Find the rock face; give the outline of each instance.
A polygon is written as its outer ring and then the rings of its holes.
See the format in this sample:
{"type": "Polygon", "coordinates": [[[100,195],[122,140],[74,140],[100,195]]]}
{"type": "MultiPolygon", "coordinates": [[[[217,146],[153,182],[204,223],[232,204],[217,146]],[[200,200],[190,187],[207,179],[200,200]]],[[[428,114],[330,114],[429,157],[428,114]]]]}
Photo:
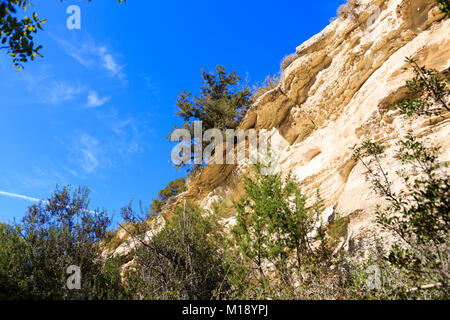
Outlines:
{"type": "MultiPolygon", "coordinates": [[[[390,107],[401,93],[407,79],[412,79],[412,71],[403,69],[408,66],[404,57],[411,57],[427,67],[441,71],[450,68],[450,19],[444,19],[435,0],[361,0],[351,13],[335,20],[329,26],[296,49],[297,58],[284,71],[279,86],[260,97],[241,123],[242,129],[266,129],[279,141],[276,152],[279,162],[278,169],[285,173],[292,171],[303,184],[307,194],[312,195],[319,189],[327,207],[322,221],[331,221],[337,212],[343,217],[348,217],[348,239],[361,243],[370,239],[379,232],[373,222],[375,207],[384,201],[375,195],[364,175],[365,169],[361,164],[353,160],[351,147],[368,139],[381,142],[388,146],[383,162],[393,177],[400,164],[393,157],[396,142],[410,131],[432,145],[442,146],[442,160],[450,160],[450,112],[433,118],[421,117],[406,118],[390,107]]],[[[179,195],[174,205],[185,200],[194,201],[207,209],[215,200],[222,200],[228,205],[230,220],[233,220],[232,200],[238,199],[242,194],[242,177],[248,170],[248,164],[233,165],[209,165],[189,182],[187,191],[179,195]]],[[[394,180],[394,188],[400,188],[398,181],[394,180]]]]}
{"type": "MultiPolygon", "coordinates": [[[[284,173],[293,172],[311,195],[318,189],[328,208],[325,212],[324,222],[336,212],[349,217],[348,234],[354,239],[364,240],[377,232],[373,222],[375,206],[382,201],[373,193],[370,183],[366,181],[364,167],[352,159],[351,147],[369,138],[389,145],[383,163],[393,175],[399,164],[393,157],[396,141],[410,132],[432,144],[441,146],[443,160],[450,160],[450,138],[449,113],[434,118],[424,117],[406,118],[388,106],[397,99],[406,80],[412,78],[411,70],[404,70],[407,65],[404,57],[412,57],[426,67],[442,71],[450,68],[450,19],[443,19],[435,0],[358,0],[359,5],[345,18],[340,17],[320,33],[295,49],[298,57],[284,70],[280,85],[259,98],[240,126],[244,129],[266,129],[278,137],[277,154],[279,158],[279,169],[284,173]]],[[[223,200],[229,205],[232,218],[231,200],[239,198],[242,193],[242,176],[249,168],[245,165],[209,165],[189,183],[188,191],[178,197],[179,201],[185,199],[194,200],[204,207],[210,207],[215,200],[223,200]]]]}

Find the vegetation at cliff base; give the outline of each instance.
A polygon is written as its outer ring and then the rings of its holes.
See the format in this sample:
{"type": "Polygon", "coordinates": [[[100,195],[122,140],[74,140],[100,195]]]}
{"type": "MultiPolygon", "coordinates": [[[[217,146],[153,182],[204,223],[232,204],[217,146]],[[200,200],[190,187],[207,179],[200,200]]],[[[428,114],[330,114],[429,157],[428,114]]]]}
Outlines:
{"type": "Polygon", "coordinates": [[[89,206],[89,191],[85,189],[73,189],[69,187],[56,189],[47,201],[31,206],[20,223],[15,223],[9,226],[2,226],[0,230],[0,277],[1,299],[85,299],[124,298],[121,284],[120,267],[113,260],[101,258],[101,251],[100,242],[103,238],[110,224],[110,220],[105,211],[90,211],[89,206]],[[67,286],[68,275],[67,270],[72,265],[81,268],[82,273],[80,290],[69,290],[67,286]]]}
{"type": "Polygon", "coordinates": [[[371,182],[375,191],[387,201],[385,205],[379,207],[376,213],[376,221],[379,226],[392,234],[399,242],[394,243],[388,254],[385,258],[390,264],[399,269],[404,278],[402,286],[398,288],[407,298],[411,293],[412,288],[431,288],[433,294],[445,299],[449,297],[449,268],[448,264],[450,251],[450,178],[443,168],[449,165],[445,163],[440,163],[438,159],[439,148],[428,148],[413,136],[409,135],[398,143],[398,157],[403,169],[395,173],[403,180],[404,188],[397,192],[393,190],[389,174],[383,167],[380,160],[383,153],[383,146],[368,140],[360,147],[355,150],[355,155],[368,171],[368,178],[371,182]],[[411,169],[417,172],[413,179],[410,175],[411,169]]]}

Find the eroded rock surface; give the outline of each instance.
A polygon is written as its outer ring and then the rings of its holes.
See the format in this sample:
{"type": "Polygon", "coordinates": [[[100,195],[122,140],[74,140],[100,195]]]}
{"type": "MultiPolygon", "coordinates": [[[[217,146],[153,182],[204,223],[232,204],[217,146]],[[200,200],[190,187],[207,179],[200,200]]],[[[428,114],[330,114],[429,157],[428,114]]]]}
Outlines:
{"type": "MultiPolygon", "coordinates": [[[[450,19],[443,19],[435,0],[362,0],[353,15],[333,21],[327,28],[298,47],[296,51],[298,57],[284,72],[279,86],[260,97],[241,124],[242,129],[266,129],[278,137],[279,170],[285,173],[292,171],[304,185],[305,190],[312,196],[318,188],[328,208],[325,212],[324,222],[338,212],[342,217],[349,216],[348,234],[355,242],[367,240],[379,232],[373,222],[375,206],[383,201],[376,196],[364,176],[365,170],[361,164],[353,160],[351,147],[368,139],[383,142],[388,146],[383,162],[392,174],[400,166],[393,156],[396,142],[410,131],[432,145],[442,146],[442,160],[450,160],[450,112],[434,118],[420,117],[406,118],[390,107],[393,101],[398,98],[407,80],[413,77],[411,69],[406,70],[405,57],[413,57],[421,65],[441,71],[450,68],[450,19]]],[[[211,207],[214,201],[222,200],[229,205],[231,221],[233,214],[231,202],[243,194],[242,177],[248,170],[247,164],[234,165],[209,165],[197,176],[190,181],[186,192],[180,195],[168,210],[186,200],[194,201],[206,208],[211,207]]],[[[394,187],[400,187],[396,179],[394,187]]]]}

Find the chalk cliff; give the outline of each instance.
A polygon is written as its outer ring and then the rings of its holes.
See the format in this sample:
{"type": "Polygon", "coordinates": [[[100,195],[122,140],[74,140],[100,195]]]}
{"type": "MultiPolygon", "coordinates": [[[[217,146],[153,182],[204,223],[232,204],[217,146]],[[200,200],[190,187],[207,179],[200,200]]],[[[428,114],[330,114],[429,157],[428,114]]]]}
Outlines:
{"type": "MultiPolygon", "coordinates": [[[[395,189],[402,187],[394,177],[399,164],[393,156],[398,139],[411,132],[431,145],[442,146],[442,160],[450,160],[450,113],[432,117],[417,117],[407,118],[391,107],[392,102],[402,95],[406,80],[412,78],[412,70],[407,68],[405,57],[413,57],[421,65],[441,71],[450,68],[450,19],[444,19],[435,0],[361,0],[350,14],[339,17],[321,32],[296,48],[297,57],[284,71],[279,85],[259,98],[241,123],[241,129],[266,129],[278,141],[275,152],[278,157],[278,169],[284,173],[292,171],[303,185],[308,194],[313,195],[318,188],[327,208],[322,219],[326,223],[332,221],[336,212],[349,219],[347,238],[342,240],[344,246],[360,247],[380,233],[373,222],[375,207],[384,200],[375,195],[364,175],[365,169],[361,164],[353,160],[351,147],[369,138],[387,145],[386,155],[382,161],[392,174],[395,189]]],[[[249,171],[246,163],[237,165],[208,165],[196,176],[189,181],[187,191],[181,194],[166,207],[166,213],[185,200],[193,201],[205,208],[210,208],[214,201],[223,201],[228,211],[229,222],[233,222],[232,200],[238,199],[243,194],[242,175],[249,171]]],[[[118,253],[126,251],[126,243],[117,249],[118,253]]]]}

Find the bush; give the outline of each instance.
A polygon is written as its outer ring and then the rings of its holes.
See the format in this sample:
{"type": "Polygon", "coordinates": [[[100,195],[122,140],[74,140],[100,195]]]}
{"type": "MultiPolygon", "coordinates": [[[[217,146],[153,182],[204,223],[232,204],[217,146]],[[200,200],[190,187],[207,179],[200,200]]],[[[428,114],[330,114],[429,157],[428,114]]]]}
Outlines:
{"type": "Polygon", "coordinates": [[[238,258],[234,261],[240,261],[239,265],[235,267],[233,277],[230,281],[235,291],[233,295],[242,298],[276,298],[295,298],[320,297],[320,290],[323,290],[338,278],[342,280],[340,275],[335,277],[341,270],[335,265],[334,271],[330,271],[331,266],[336,263],[339,259],[332,260],[332,253],[334,249],[335,242],[330,240],[325,228],[320,221],[320,216],[323,211],[323,205],[320,197],[312,206],[306,206],[307,198],[300,192],[300,186],[291,175],[283,180],[280,174],[266,176],[261,174],[261,167],[257,166],[257,170],[255,180],[245,176],[245,189],[246,195],[235,205],[237,212],[237,223],[233,230],[234,244],[238,250],[238,258]]]}
{"type": "MultiPolygon", "coordinates": [[[[15,224],[10,227],[2,228],[0,239],[2,249],[0,256],[0,281],[2,281],[2,294],[9,299],[97,299],[105,297],[99,286],[104,269],[100,249],[100,242],[103,238],[110,223],[106,212],[90,211],[88,207],[89,201],[89,191],[85,189],[77,189],[71,194],[72,189],[68,187],[56,189],[53,195],[45,202],[31,206],[20,224],[15,224]],[[66,285],[68,277],[66,271],[71,264],[81,268],[81,290],[69,290],[66,285]]],[[[120,288],[120,277],[116,277],[114,285],[120,288]]],[[[111,297],[110,292],[107,297],[111,297]]]]}
{"type": "Polygon", "coordinates": [[[349,18],[356,19],[360,16],[357,12],[357,9],[360,5],[357,0],[350,0],[347,3],[340,5],[337,11],[338,17],[341,17],[345,19],[349,18]]]}
{"type": "Polygon", "coordinates": [[[24,254],[25,248],[26,250],[25,244],[20,238],[15,228],[1,223],[0,228],[0,300],[29,299],[34,298],[21,283],[22,278],[17,275],[23,273],[22,267],[25,260],[24,254]]]}
{"type": "MultiPolygon", "coordinates": [[[[393,192],[388,171],[380,165],[385,146],[367,139],[362,145],[355,147],[353,156],[361,162],[367,170],[366,176],[371,183],[375,192],[387,200],[386,204],[378,208],[376,213],[378,225],[395,236],[397,241],[383,257],[390,264],[383,269],[391,273],[390,279],[396,279],[396,286],[385,287],[380,290],[385,290],[390,297],[413,298],[449,298],[449,279],[450,239],[449,234],[450,224],[449,209],[450,197],[448,172],[444,169],[448,164],[439,162],[440,149],[427,147],[413,135],[409,134],[398,142],[398,150],[395,156],[401,163],[401,169],[395,173],[403,180],[403,187],[399,193],[393,192]]],[[[420,67],[416,61],[406,58],[414,72],[414,78],[406,82],[407,98],[395,102],[395,106],[405,115],[431,115],[448,109],[444,97],[448,95],[448,83],[450,79],[448,71],[442,76],[436,71],[420,67]]]]}
{"type": "Polygon", "coordinates": [[[388,178],[388,172],[382,167],[379,159],[383,151],[383,147],[379,144],[368,141],[355,150],[354,156],[361,161],[368,171],[368,177],[371,181],[376,192],[387,200],[387,204],[376,211],[377,222],[381,227],[395,235],[399,240],[392,247],[386,259],[401,272],[405,274],[406,278],[403,287],[403,292],[406,297],[416,297],[421,295],[421,288],[431,287],[439,298],[449,299],[449,277],[448,262],[450,258],[450,215],[450,176],[440,168],[448,164],[443,164],[438,161],[439,148],[427,148],[413,136],[409,135],[404,139],[400,141],[397,156],[404,168],[397,173],[404,181],[404,186],[399,193],[392,192],[391,182],[388,178]],[[412,179],[409,170],[417,171],[417,176],[412,179]]]}
{"type": "Polygon", "coordinates": [[[173,217],[165,219],[165,225],[163,229],[149,239],[145,237],[144,233],[136,232],[131,235],[141,244],[135,251],[136,266],[134,271],[131,271],[127,277],[127,282],[137,289],[135,298],[144,299],[195,299],[207,300],[217,297],[216,291],[219,287],[226,288],[225,279],[226,272],[222,228],[218,223],[218,217],[214,215],[207,215],[197,207],[188,204],[183,208],[177,208],[173,217]]]}
{"type": "Polygon", "coordinates": [[[156,216],[160,214],[164,206],[169,199],[185,191],[186,189],[186,178],[182,177],[168,183],[166,187],[158,192],[158,198],[153,200],[151,206],[151,210],[150,214],[152,217],[156,216]]]}
{"type": "MultiPolygon", "coordinates": [[[[186,189],[186,178],[182,177],[174,180],[168,183],[165,188],[160,190],[157,198],[154,198],[150,206],[150,210],[147,213],[142,207],[142,202],[140,202],[140,210],[142,216],[137,219],[130,216],[127,216],[125,220],[130,222],[127,222],[123,223],[122,228],[128,231],[124,236],[120,237],[119,236],[118,230],[107,232],[103,240],[103,247],[111,252],[115,250],[129,238],[131,234],[138,232],[144,232],[148,229],[150,221],[160,215],[164,207],[171,198],[185,191],[186,189]],[[129,221],[129,219],[134,219],[133,221],[129,221]]],[[[132,207],[132,201],[126,206],[128,207],[122,209],[122,213],[129,212],[127,213],[133,212],[132,207]]]]}

